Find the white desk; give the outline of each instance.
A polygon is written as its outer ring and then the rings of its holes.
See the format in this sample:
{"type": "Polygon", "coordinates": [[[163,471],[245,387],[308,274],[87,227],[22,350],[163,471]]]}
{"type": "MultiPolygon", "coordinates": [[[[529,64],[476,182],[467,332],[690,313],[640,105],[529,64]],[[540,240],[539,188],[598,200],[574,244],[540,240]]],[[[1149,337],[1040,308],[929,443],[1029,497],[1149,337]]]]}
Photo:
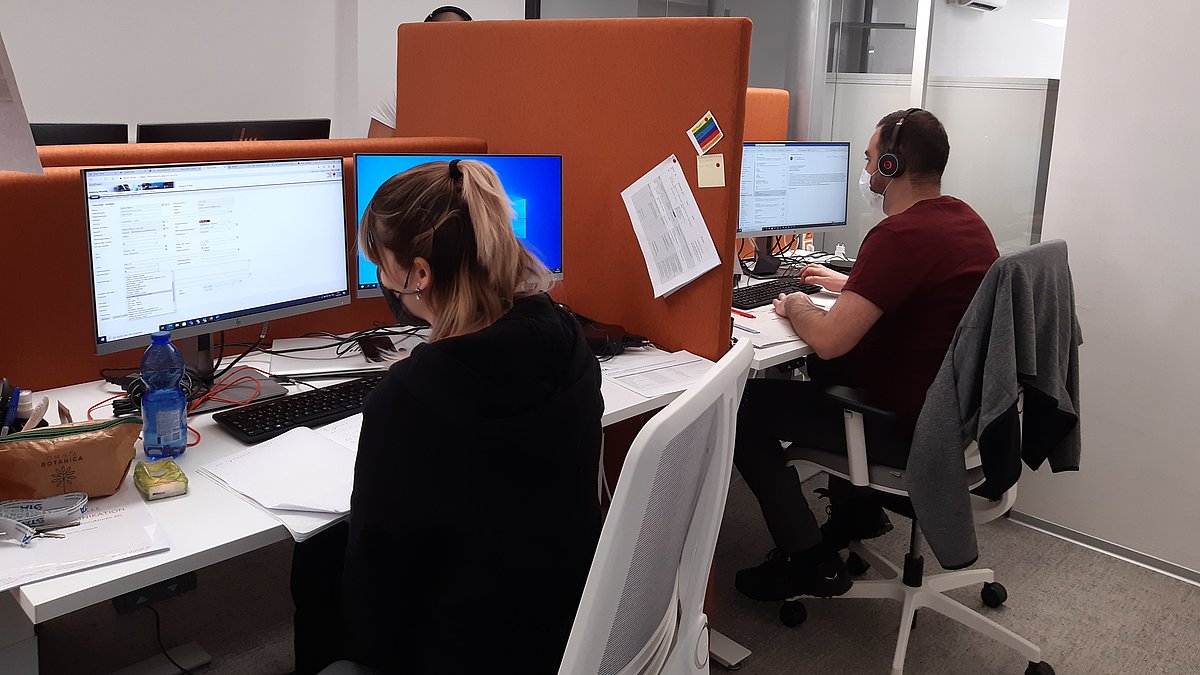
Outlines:
{"type": "MultiPolygon", "coordinates": [[[[256,506],[219,485],[197,470],[200,466],[238,452],[246,447],[219,427],[208,414],[189,418],[189,425],[201,434],[201,441],[176,460],[189,478],[189,493],[184,496],[147,504],[172,545],[169,551],[102,566],[19,587],[0,597],[0,664],[36,663],[36,641],[31,626],[105,600],[254,550],[290,537],[284,525],[256,506]]],[[[605,409],[601,422],[606,426],[665,406],[679,394],[646,398],[604,379],[602,386],[605,409]]],[[[115,389],[101,381],[43,392],[54,401],[62,401],[78,420],[85,418],[87,408],[115,393],[115,389]]],[[[112,413],[105,405],[96,412],[98,418],[112,413]]],[[[243,363],[262,366],[264,361],[248,358],[243,363]]],[[[14,666],[15,673],[31,670],[14,666]]],[[[47,417],[56,422],[57,411],[47,417]]],[[[122,489],[135,489],[128,484],[122,489]]]]}

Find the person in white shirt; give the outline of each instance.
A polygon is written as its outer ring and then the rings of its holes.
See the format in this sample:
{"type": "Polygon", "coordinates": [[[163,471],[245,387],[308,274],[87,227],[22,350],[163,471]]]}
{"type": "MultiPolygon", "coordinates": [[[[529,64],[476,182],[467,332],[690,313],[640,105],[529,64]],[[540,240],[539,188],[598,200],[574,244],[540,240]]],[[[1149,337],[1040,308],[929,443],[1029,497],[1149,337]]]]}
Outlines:
{"type": "MultiPolygon", "coordinates": [[[[397,94],[394,81],[390,97],[379,101],[372,111],[368,132],[368,137],[390,137],[394,135],[396,123],[396,102],[397,94]]],[[[434,10],[426,17],[425,22],[458,21],[471,21],[472,17],[463,9],[453,6],[442,6],[434,10]]]]}

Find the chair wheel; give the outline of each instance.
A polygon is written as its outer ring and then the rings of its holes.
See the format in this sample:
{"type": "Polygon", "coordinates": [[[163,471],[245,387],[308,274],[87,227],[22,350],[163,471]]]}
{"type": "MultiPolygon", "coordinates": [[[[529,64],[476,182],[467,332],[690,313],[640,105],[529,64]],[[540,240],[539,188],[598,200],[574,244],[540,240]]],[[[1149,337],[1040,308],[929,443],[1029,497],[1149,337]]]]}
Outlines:
{"type": "MultiPolygon", "coordinates": [[[[988,582],[983,585],[980,595],[983,602],[987,607],[996,608],[1004,604],[1008,597],[1007,591],[1004,586],[997,582],[988,582]]],[[[1027,671],[1031,673],[1035,673],[1040,671],[1027,671]]]]}
{"type": "Polygon", "coordinates": [[[1055,675],[1054,669],[1045,661],[1035,663],[1031,662],[1025,671],[1025,675],[1055,675]]]}
{"type": "Polygon", "coordinates": [[[783,624],[789,627],[795,627],[803,623],[807,618],[807,611],[802,601],[796,600],[784,601],[780,609],[779,614],[780,619],[783,624]]]}
{"type": "Polygon", "coordinates": [[[870,568],[870,564],[856,553],[850,552],[847,557],[846,562],[846,566],[851,575],[860,576],[866,573],[870,568]]]}

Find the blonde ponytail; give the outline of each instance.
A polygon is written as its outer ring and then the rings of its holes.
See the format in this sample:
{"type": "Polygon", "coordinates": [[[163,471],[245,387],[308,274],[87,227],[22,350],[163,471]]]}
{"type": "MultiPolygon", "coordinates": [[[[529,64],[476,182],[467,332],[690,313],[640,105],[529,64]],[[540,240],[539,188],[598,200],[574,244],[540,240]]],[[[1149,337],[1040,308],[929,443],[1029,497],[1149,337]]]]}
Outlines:
{"type": "Polygon", "coordinates": [[[519,299],[549,290],[552,278],[546,267],[522,245],[513,232],[515,213],[495,171],[485,163],[472,160],[455,161],[456,172],[445,161],[423,164],[387,180],[379,189],[363,213],[359,241],[366,258],[379,265],[383,248],[391,251],[399,264],[408,268],[417,256],[429,261],[435,282],[425,298],[437,318],[430,338],[436,340],[474,332],[494,323],[519,299]]]}

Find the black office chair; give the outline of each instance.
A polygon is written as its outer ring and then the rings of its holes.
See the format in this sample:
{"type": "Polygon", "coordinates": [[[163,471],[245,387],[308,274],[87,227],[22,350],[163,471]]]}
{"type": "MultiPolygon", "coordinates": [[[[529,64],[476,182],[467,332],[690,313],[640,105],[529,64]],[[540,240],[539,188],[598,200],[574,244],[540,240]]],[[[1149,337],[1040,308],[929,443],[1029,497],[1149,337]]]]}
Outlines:
{"type": "MultiPolygon", "coordinates": [[[[797,468],[808,466],[879,492],[884,508],[913,519],[909,548],[902,567],[888,561],[862,542],[851,542],[847,565],[852,574],[861,575],[873,566],[885,579],[857,581],[847,594],[833,598],[887,598],[902,602],[899,633],[892,668],[893,675],[901,674],[917,609],[927,607],[1015,649],[1029,660],[1026,675],[1053,675],[1054,669],[1042,659],[1041,648],[976,611],[946,596],[947,591],[982,583],[981,601],[990,608],[1000,607],[1007,598],[1007,590],[995,581],[992,569],[967,569],[925,576],[921,551],[920,509],[914,510],[910,495],[910,478],[917,474],[911,457],[906,471],[869,462],[863,421],[871,417],[873,425],[890,423],[893,413],[868,404],[859,392],[843,387],[831,387],[826,393],[844,409],[848,453],[844,455],[794,446],[788,449],[789,464],[797,468]]],[[[1048,242],[1002,258],[993,266],[959,327],[957,340],[968,333],[986,333],[985,340],[1000,340],[993,331],[992,310],[1000,306],[998,289],[1006,289],[1023,297],[1013,304],[1014,324],[1038,313],[1021,311],[1035,309],[1056,328],[1054,339],[1071,345],[1070,358],[1075,359],[1080,342],[1064,242],[1048,242]],[[1065,282],[1059,281],[1070,300],[1050,307],[1039,306],[1051,299],[1040,276],[1066,274],[1065,282]],[[973,315],[985,318],[966,325],[973,315]]],[[[994,500],[969,494],[973,523],[984,523],[1003,516],[1012,508],[1016,497],[1016,478],[1012,476],[1012,484],[994,500]]],[[[975,490],[985,483],[984,466],[976,439],[962,438],[966,490],[975,490]]],[[[928,415],[936,416],[941,429],[964,434],[969,422],[959,419],[959,409],[946,410],[929,396],[918,425],[918,439],[928,415]]],[[[804,605],[798,600],[790,600],[781,607],[780,620],[793,627],[807,619],[804,605]]],[[[970,376],[957,372],[953,345],[937,377],[953,380],[970,376]]],[[[1014,374],[1013,392],[1032,383],[1019,364],[1014,374]]],[[[964,487],[961,473],[935,488],[950,490],[964,487]]],[[[985,351],[990,355],[993,348],[1005,349],[997,342],[989,342],[985,351]]],[[[1077,468],[1077,456],[1074,466],[1058,466],[1051,460],[1055,470],[1077,468]]],[[[956,450],[949,448],[944,455],[953,458],[956,450]]],[[[944,462],[951,474],[957,471],[949,462],[944,462]]]]}

